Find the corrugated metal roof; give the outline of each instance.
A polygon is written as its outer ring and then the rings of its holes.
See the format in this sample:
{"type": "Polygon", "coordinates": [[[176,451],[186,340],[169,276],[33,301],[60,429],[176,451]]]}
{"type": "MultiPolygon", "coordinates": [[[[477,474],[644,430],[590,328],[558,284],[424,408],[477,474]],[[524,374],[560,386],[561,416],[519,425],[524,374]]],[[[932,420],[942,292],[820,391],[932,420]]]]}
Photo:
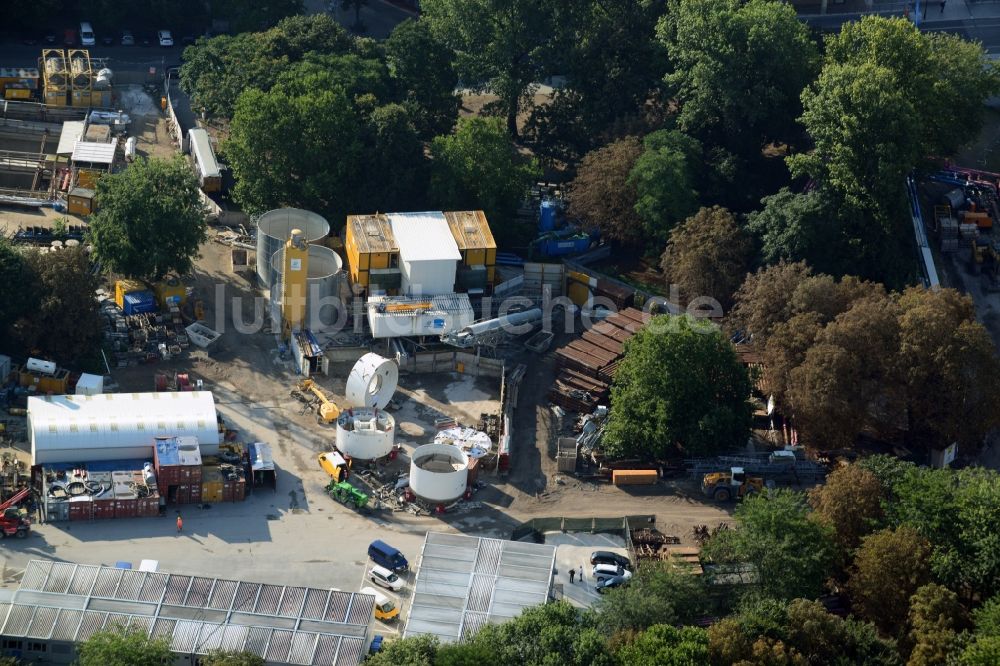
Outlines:
{"type": "Polygon", "coordinates": [[[57,155],[67,155],[73,153],[77,143],[85,130],[85,121],[65,121],[62,127],[56,152],[57,155]]]}
{"type": "Polygon", "coordinates": [[[402,260],[407,262],[424,261],[457,261],[462,258],[443,212],[419,212],[417,213],[392,213],[387,215],[402,260]]]}
{"type": "Polygon", "coordinates": [[[75,162],[80,162],[96,164],[111,164],[114,160],[115,154],[117,150],[117,142],[104,143],[77,141],[72,152],[72,160],[75,162]]]}
{"type": "Polygon", "coordinates": [[[411,607],[404,630],[404,637],[431,634],[446,642],[455,642],[468,637],[488,621],[499,621],[519,614],[524,608],[545,603],[549,595],[556,548],[552,546],[450,534],[428,533],[421,554],[411,607]]]}
{"type": "Polygon", "coordinates": [[[174,651],[189,654],[205,654],[216,649],[253,652],[271,662],[299,664],[358,664],[365,653],[375,598],[369,595],[312,588],[275,586],[218,579],[34,560],[28,563],[20,588],[12,594],[13,604],[0,603],[0,635],[12,638],[31,638],[40,640],[83,641],[95,632],[117,626],[168,639],[174,651]]]}

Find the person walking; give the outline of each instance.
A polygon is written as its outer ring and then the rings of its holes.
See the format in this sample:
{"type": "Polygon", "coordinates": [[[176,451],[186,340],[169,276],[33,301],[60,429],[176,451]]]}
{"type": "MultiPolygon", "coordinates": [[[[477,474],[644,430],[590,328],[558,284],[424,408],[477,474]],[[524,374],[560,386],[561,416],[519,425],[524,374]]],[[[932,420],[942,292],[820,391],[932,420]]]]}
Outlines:
{"type": "Polygon", "coordinates": [[[946,2],[946,0],[941,0],[940,5],[940,13],[943,14],[945,8],[946,2]]]}
{"type": "Polygon", "coordinates": [[[183,532],[182,531],[183,523],[182,518],[180,514],[178,514],[176,522],[177,533],[183,532]]]}
{"type": "Polygon", "coordinates": [[[570,569],[569,572],[569,576],[571,584],[573,585],[576,572],[575,569],[570,569]]]}
{"type": "Polygon", "coordinates": [[[584,583],[584,566],[580,566],[580,571],[579,580],[581,584],[584,583]]]}

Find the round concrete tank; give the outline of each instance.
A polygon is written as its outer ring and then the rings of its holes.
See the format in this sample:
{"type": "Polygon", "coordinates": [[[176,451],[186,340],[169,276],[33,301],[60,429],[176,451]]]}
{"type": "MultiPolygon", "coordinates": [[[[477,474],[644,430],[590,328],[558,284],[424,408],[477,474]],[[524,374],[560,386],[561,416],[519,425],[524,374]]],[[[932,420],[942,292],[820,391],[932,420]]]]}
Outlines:
{"type": "MultiPolygon", "coordinates": [[[[306,321],[308,326],[312,320],[313,306],[336,305],[342,300],[341,290],[346,281],[346,276],[342,269],[342,260],[338,254],[331,249],[320,245],[310,245],[308,251],[306,321]]],[[[280,249],[271,258],[270,273],[272,280],[270,291],[273,304],[280,305],[282,300],[282,275],[284,266],[283,253],[280,249]]],[[[329,316],[318,313],[321,323],[330,324],[337,315],[329,316]]]]}
{"type": "Polygon", "coordinates": [[[431,443],[415,448],[411,458],[409,481],[410,490],[419,498],[433,503],[446,503],[460,498],[467,490],[469,457],[464,451],[452,445],[431,443]]]}
{"type": "Polygon", "coordinates": [[[293,229],[300,229],[306,241],[310,243],[317,241],[328,235],[330,230],[328,222],[321,216],[312,212],[295,208],[281,208],[264,213],[258,220],[257,227],[257,273],[263,287],[268,287],[272,285],[275,273],[272,268],[271,259],[284,245],[293,229]]]}
{"type": "Polygon", "coordinates": [[[385,412],[362,409],[353,409],[341,413],[336,426],[336,448],[343,454],[359,460],[370,460],[384,457],[392,451],[394,445],[395,421],[391,415],[385,412]]]}

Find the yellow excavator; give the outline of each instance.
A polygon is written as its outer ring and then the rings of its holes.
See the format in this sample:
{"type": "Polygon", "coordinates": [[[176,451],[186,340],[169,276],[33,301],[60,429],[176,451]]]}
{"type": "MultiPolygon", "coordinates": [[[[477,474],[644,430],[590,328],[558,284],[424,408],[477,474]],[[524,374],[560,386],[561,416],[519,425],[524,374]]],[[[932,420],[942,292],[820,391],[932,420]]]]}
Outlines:
{"type": "Polygon", "coordinates": [[[720,502],[724,502],[737,498],[741,499],[755,492],[762,491],[765,485],[764,479],[760,477],[748,477],[743,467],[733,467],[727,472],[715,472],[704,475],[702,482],[702,493],[720,502]]]}
{"type": "Polygon", "coordinates": [[[318,401],[316,408],[318,419],[321,423],[329,424],[335,422],[340,415],[341,411],[337,404],[328,398],[324,391],[311,378],[300,381],[297,387],[298,392],[304,395],[309,393],[313,394],[318,401]]]}

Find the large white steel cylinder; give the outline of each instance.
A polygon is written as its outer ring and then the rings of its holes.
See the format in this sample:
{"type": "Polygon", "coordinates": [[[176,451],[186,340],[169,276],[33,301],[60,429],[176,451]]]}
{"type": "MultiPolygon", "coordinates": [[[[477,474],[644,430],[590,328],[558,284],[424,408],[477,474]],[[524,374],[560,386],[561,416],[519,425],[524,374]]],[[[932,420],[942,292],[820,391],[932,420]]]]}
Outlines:
{"type": "Polygon", "coordinates": [[[346,381],[346,388],[345,392],[347,400],[350,405],[370,409],[384,409],[391,399],[397,387],[398,381],[398,367],[395,362],[374,353],[367,353],[359,359],[353,367],[346,381]]]}
{"type": "Polygon", "coordinates": [[[395,421],[391,415],[382,411],[363,409],[351,409],[341,413],[336,426],[336,448],[343,454],[359,460],[370,460],[384,457],[392,451],[394,445],[395,421]]]}
{"type": "Polygon", "coordinates": [[[269,288],[276,276],[270,260],[284,245],[293,229],[301,230],[306,241],[310,243],[316,242],[329,234],[330,228],[326,219],[316,213],[296,208],[283,208],[269,211],[260,216],[257,225],[257,273],[262,285],[269,288]]]}
{"type": "Polygon", "coordinates": [[[410,489],[418,498],[435,503],[446,503],[460,498],[467,490],[469,457],[464,451],[452,445],[431,443],[421,446],[414,450],[411,459],[409,482],[410,489]]]}

